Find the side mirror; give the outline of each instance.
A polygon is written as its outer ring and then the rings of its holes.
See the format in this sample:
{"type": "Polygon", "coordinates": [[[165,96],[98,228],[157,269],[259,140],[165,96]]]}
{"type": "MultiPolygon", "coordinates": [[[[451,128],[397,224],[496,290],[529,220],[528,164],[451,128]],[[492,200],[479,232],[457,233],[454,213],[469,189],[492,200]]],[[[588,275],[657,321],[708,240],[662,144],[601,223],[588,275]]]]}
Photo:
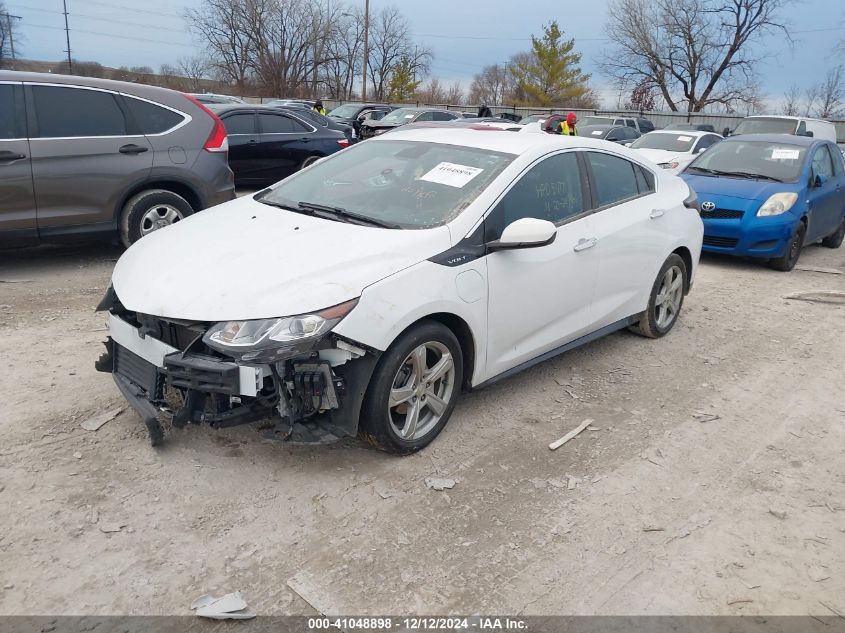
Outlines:
{"type": "Polygon", "coordinates": [[[696,152],[696,154],[700,154],[707,150],[708,149],[707,147],[700,147],[696,152]]]}
{"type": "Polygon", "coordinates": [[[814,137],[814,132],[812,131],[805,131],[805,133],[803,135],[807,137],[814,137]]]}
{"type": "Polygon", "coordinates": [[[632,143],[632,141],[627,141],[621,144],[624,146],[629,148],[632,143]]]}
{"type": "Polygon", "coordinates": [[[820,174],[815,176],[812,182],[814,188],[818,188],[823,186],[827,181],[828,177],[820,174]]]}
{"type": "Polygon", "coordinates": [[[555,225],[550,221],[533,218],[521,218],[508,225],[502,233],[500,239],[487,244],[487,250],[491,252],[502,250],[541,247],[552,243],[555,239],[557,234],[555,225]]]}
{"type": "Polygon", "coordinates": [[[732,132],[730,128],[726,127],[725,127],[722,132],[722,136],[726,137],[730,136],[732,132]]]}

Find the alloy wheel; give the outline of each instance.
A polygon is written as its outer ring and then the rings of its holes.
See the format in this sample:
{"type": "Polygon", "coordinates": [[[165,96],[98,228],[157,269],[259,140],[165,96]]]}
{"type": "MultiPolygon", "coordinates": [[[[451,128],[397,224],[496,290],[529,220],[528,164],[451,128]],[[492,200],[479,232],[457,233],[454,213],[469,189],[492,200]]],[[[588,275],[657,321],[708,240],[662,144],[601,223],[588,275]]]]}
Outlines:
{"type": "Polygon", "coordinates": [[[163,228],[183,219],[183,215],[175,206],[168,204],[156,204],[144,213],[141,219],[140,228],[140,235],[144,236],[158,229],[163,228]]]}
{"type": "Polygon", "coordinates": [[[682,270],[677,266],[672,266],[665,272],[659,289],[655,299],[655,319],[657,326],[663,330],[669,327],[676,318],[679,312],[683,295],[683,286],[684,280],[682,270]]]}
{"type": "Polygon", "coordinates": [[[394,378],[388,400],[388,413],[393,432],[402,440],[412,441],[424,436],[436,427],[447,410],[453,395],[455,370],[454,360],[448,348],[440,342],[432,341],[421,344],[409,353],[399,368],[394,378]]]}

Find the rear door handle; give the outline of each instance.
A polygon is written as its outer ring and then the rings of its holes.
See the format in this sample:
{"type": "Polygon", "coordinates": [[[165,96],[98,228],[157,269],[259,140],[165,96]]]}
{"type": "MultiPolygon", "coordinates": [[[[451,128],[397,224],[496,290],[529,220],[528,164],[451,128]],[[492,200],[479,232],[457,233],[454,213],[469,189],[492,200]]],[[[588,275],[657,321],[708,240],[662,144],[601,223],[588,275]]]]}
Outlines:
{"type": "Polygon", "coordinates": [[[123,154],[134,155],[149,151],[147,147],[141,146],[134,144],[127,144],[119,148],[119,152],[123,154]]]}
{"type": "Polygon", "coordinates": [[[302,137],[300,140],[303,142],[309,142],[310,140],[310,138],[308,137],[302,137]]]}
{"type": "Polygon", "coordinates": [[[663,209],[653,209],[650,214],[649,218],[654,219],[659,218],[665,214],[665,210],[663,209]]]}
{"type": "Polygon", "coordinates": [[[593,247],[597,244],[598,240],[594,238],[585,239],[587,238],[581,238],[578,242],[572,249],[576,252],[580,252],[588,249],[593,247]]]}
{"type": "Polygon", "coordinates": [[[25,154],[12,152],[13,151],[0,151],[0,162],[10,162],[19,160],[24,159],[27,157],[25,154]]]}

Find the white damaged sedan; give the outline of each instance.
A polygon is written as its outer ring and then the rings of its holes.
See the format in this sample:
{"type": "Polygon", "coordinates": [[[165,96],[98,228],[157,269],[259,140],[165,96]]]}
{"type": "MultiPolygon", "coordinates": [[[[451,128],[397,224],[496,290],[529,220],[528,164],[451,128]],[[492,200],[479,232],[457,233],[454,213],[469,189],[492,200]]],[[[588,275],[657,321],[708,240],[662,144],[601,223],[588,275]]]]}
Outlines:
{"type": "Polygon", "coordinates": [[[649,337],[663,336],[675,325],[698,264],[703,232],[696,198],[686,184],[617,144],[578,137],[514,134],[493,129],[432,129],[400,130],[337,153],[263,191],[207,210],[138,241],[119,260],[100,309],[108,311],[109,339],[96,368],[111,374],[124,396],[145,421],[155,445],[163,439],[161,420],[170,416],[174,427],[202,423],[220,427],[271,418],[280,436],[312,443],[360,434],[382,449],[406,454],[430,444],[448,421],[461,391],[477,388],[610,332],[629,327],[649,337]]]}

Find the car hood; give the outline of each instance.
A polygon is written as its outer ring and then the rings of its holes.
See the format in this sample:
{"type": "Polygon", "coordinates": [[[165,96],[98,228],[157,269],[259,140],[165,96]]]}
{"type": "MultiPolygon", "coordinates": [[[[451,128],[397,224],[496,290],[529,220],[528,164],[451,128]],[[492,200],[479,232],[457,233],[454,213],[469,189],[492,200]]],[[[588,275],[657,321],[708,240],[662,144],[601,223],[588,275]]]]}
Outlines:
{"type": "Polygon", "coordinates": [[[775,193],[784,192],[793,192],[800,193],[801,188],[798,183],[779,183],[770,181],[700,175],[686,171],[682,173],[682,177],[696,193],[701,202],[708,200],[708,196],[724,196],[743,200],[756,201],[762,203],[775,193]]]}
{"type": "Polygon", "coordinates": [[[199,213],[176,224],[146,236],[126,251],[116,265],[111,282],[119,299],[128,310],[169,318],[202,321],[221,321],[289,316],[319,310],[359,297],[369,285],[451,247],[448,227],[419,230],[395,230],[356,225],[307,216],[262,204],[247,196],[199,213]]]}
{"type": "Polygon", "coordinates": [[[636,151],[649,160],[657,164],[673,162],[684,162],[690,160],[691,156],[690,154],[665,150],[643,148],[645,149],[636,149],[636,151]]]}

